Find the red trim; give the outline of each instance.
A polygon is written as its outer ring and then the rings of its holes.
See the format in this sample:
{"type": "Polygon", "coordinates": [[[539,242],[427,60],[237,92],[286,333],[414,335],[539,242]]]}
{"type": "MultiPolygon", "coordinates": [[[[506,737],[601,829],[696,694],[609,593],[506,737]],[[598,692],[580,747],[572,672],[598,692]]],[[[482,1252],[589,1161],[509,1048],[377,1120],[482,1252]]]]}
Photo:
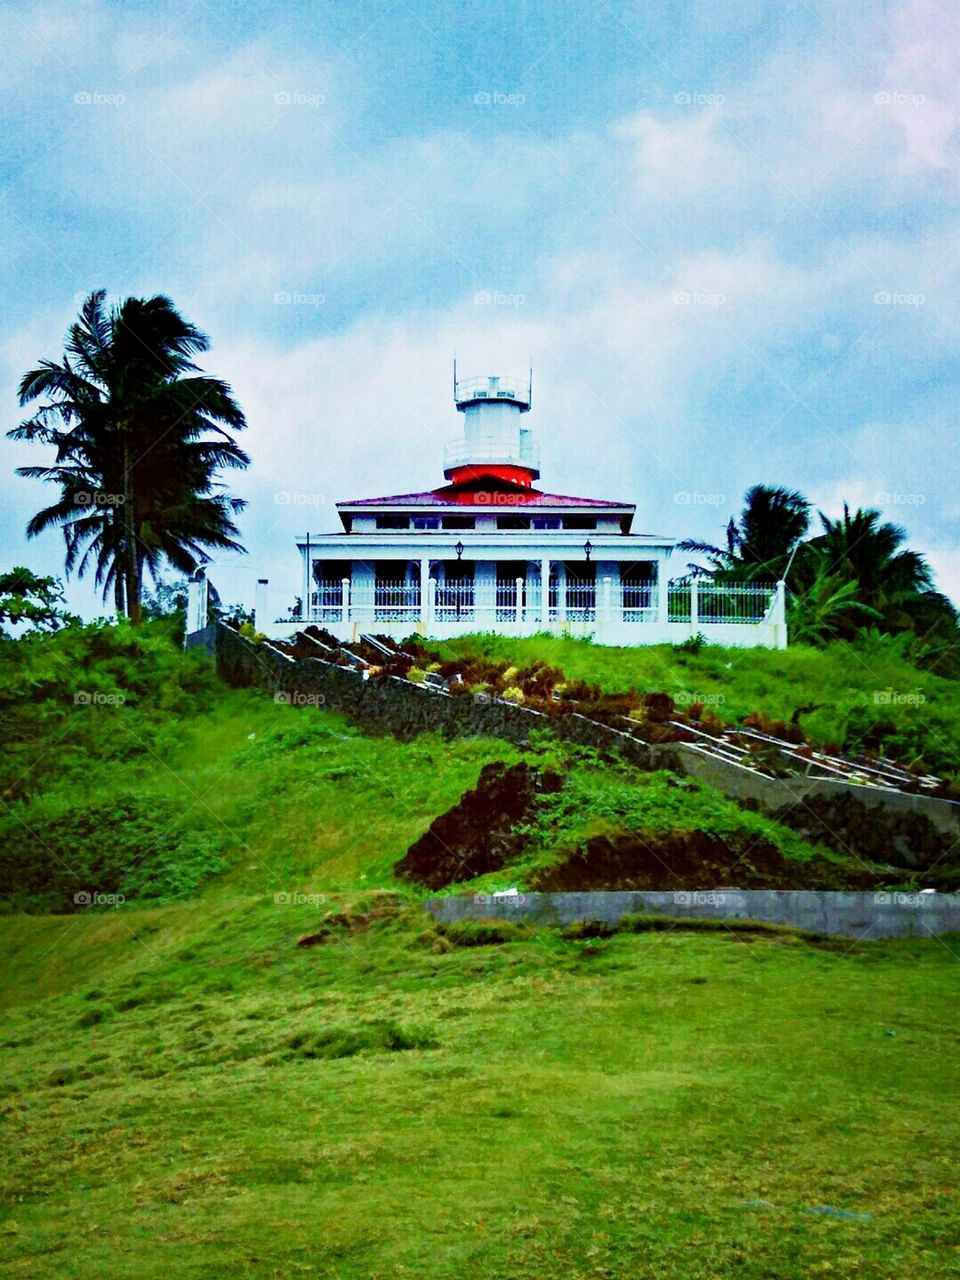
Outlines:
{"type": "Polygon", "coordinates": [[[452,468],[445,472],[452,485],[475,483],[483,479],[493,478],[528,489],[532,488],[533,481],[537,473],[530,469],[518,466],[505,464],[485,464],[476,463],[452,468]]]}

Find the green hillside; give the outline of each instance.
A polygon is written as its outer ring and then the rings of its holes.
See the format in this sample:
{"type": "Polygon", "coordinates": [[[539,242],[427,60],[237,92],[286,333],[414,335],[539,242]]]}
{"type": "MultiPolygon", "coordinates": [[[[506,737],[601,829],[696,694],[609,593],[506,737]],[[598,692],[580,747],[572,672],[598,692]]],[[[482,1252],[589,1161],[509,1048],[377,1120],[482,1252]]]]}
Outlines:
{"type": "MultiPolygon", "coordinates": [[[[283,1276],[567,1279],[571,1277],[941,1277],[949,1274],[957,1244],[951,1192],[956,1179],[956,956],[953,941],[880,943],[808,940],[785,931],[682,928],[599,937],[501,926],[485,931],[437,928],[393,865],[493,760],[565,771],[566,787],[532,826],[523,860],[480,884],[534,880],[599,833],[633,830],[650,839],[701,832],[768,848],[798,869],[819,858],[843,875],[845,862],[703,787],[616,768],[585,752],[563,753],[546,736],[523,753],[501,741],[367,737],[336,713],[291,707],[255,691],[225,689],[203,657],[178,653],[161,622],[142,629],[93,627],[0,645],[0,709],[8,749],[0,766],[5,808],[0,823],[0,999],[5,1015],[0,1083],[5,1128],[0,1265],[4,1274],[45,1278],[283,1276]],[[77,891],[125,897],[120,906],[78,903],[77,891]]],[[[613,689],[645,678],[602,650],[571,644],[549,659],[613,689]]],[[[633,661],[668,661],[660,650],[633,661]]]]}

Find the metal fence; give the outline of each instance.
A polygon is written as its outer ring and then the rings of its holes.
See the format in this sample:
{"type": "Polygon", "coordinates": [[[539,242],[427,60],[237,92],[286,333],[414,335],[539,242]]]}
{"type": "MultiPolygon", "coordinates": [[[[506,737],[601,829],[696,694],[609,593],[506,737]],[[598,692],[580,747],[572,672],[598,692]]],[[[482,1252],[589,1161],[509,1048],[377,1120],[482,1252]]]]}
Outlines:
{"type": "Polygon", "coordinates": [[[694,625],[738,622],[759,624],[764,620],[772,606],[776,589],[775,584],[758,582],[744,583],[716,583],[706,578],[694,580],[675,580],[668,584],[668,621],[673,622],[689,622],[694,625]]]}

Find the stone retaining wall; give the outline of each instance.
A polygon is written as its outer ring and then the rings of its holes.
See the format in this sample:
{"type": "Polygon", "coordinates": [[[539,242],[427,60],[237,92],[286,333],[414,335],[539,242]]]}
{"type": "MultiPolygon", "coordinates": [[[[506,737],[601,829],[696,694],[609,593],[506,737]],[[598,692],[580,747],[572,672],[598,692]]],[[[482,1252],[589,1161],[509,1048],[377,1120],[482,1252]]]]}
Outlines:
{"type": "Polygon", "coordinates": [[[368,732],[390,734],[404,740],[432,731],[450,737],[490,736],[525,746],[533,732],[545,729],[564,740],[620,756],[643,770],[672,769],[707,782],[738,803],[770,815],[806,836],[842,852],[909,869],[949,865],[960,840],[960,806],[946,800],[824,779],[801,777],[773,778],[711,756],[689,744],[652,745],[575,713],[551,718],[529,708],[494,700],[479,701],[469,695],[451,696],[394,676],[364,680],[362,672],[315,658],[295,660],[266,641],[256,646],[222,623],[192,635],[188,642],[215,652],[220,674],[231,685],[260,687],[303,707],[322,706],[344,713],[368,732]]]}
{"type": "Polygon", "coordinates": [[[711,891],[607,891],[576,893],[530,893],[511,898],[495,898],[481,894],[432,898],[424,904],[434,918],[445,923],[474,919],[505,919],[532,924],[564,925],[588,919],[615,924],[628,914],[676,917],[680,919],[750,920],[858,940],[901,937],[929,937],[960,932],[960,895],[772,890],[719,890],[711,891]]]}

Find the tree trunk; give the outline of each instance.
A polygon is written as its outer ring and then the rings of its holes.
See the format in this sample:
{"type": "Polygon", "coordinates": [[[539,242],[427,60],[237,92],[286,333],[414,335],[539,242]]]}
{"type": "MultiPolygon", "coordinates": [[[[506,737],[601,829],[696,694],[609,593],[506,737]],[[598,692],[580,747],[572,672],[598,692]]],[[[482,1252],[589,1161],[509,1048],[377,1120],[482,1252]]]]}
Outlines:
{"type": "Polygon", "coordinates": [[[124,466],[124,550],[125,592],[127,615],[133,625],[139,626],[142,620],[141,601],[140,566],[137,551],[135,503],[129,430],[125,428],[125,435],[123,448],[124,466]]]}

